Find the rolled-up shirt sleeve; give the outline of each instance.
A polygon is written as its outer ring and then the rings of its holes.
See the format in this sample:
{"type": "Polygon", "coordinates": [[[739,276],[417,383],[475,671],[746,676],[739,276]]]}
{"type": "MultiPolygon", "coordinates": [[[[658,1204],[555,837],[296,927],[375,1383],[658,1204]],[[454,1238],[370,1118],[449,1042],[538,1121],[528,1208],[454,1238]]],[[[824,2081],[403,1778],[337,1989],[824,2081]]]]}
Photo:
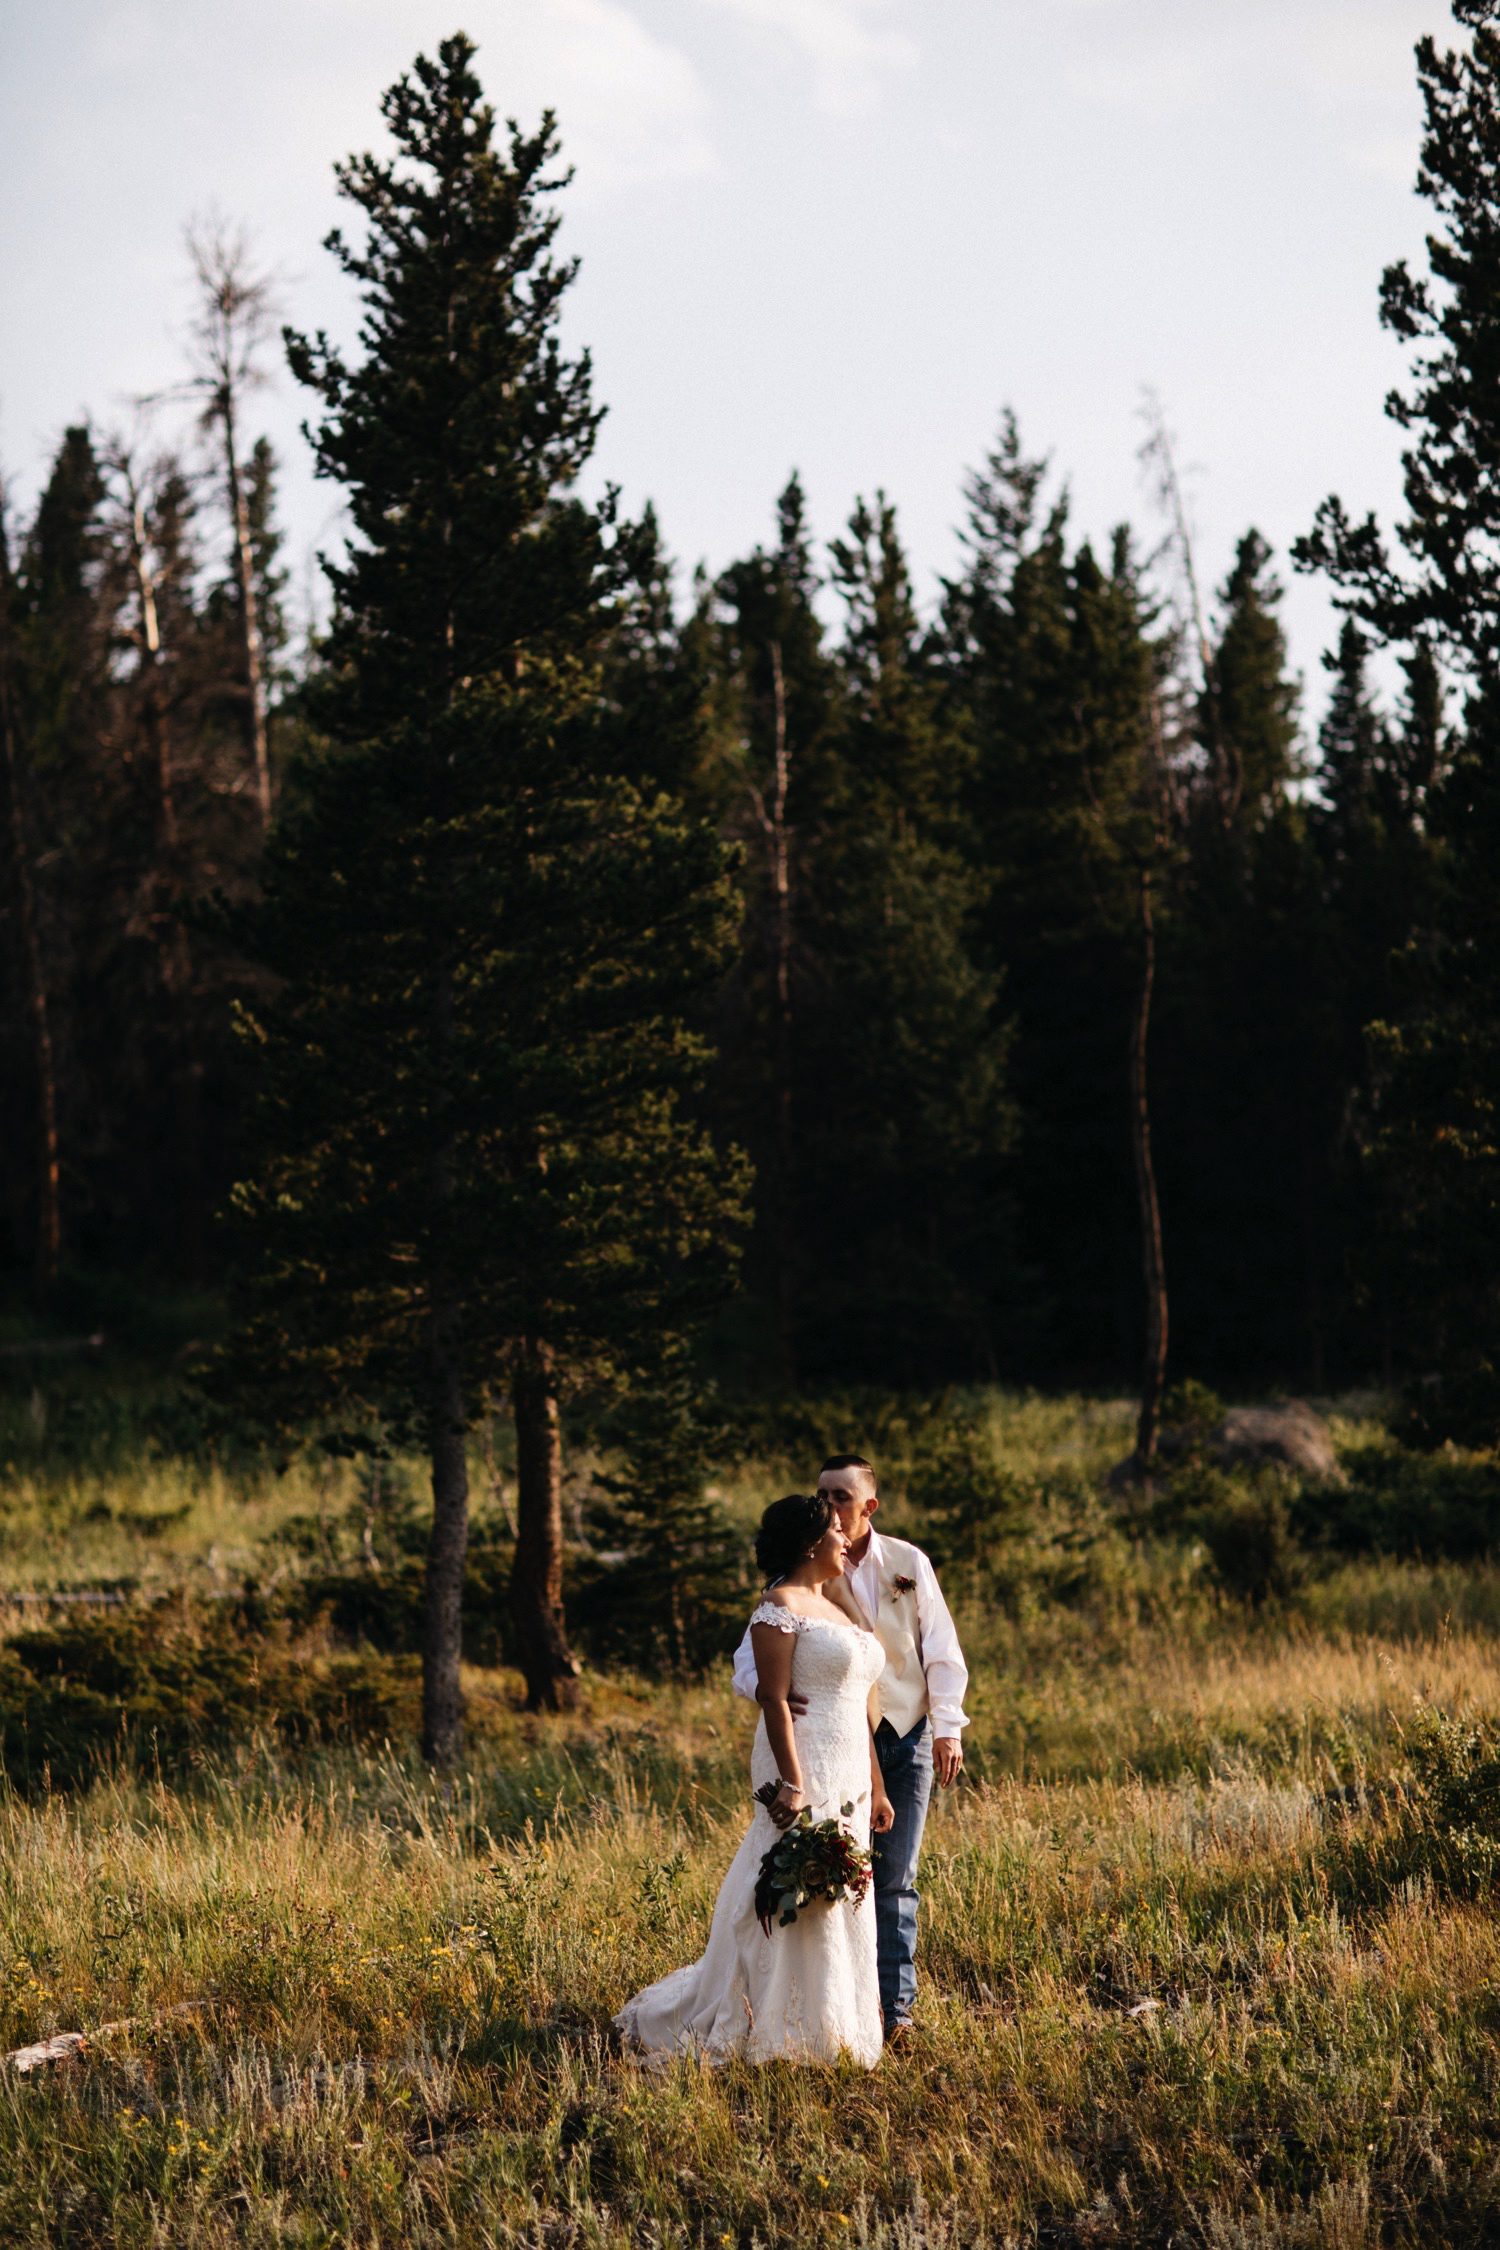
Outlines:
{"type": "Polygon", "coordinates": [[[750,1701],[758,1702],[758,1670],[754,1653],[750,1630],[748,1626],[733,1658],[732,1683],[735,1692],[750,1701]]]}
{"type": "Polygon", "coordinates": [[[916,1560],[916,1594],[923,1669],[927,1684],[931,1724],[934,1737],[957,1737],[969,1722],[963,1708],[969,1676],[956,1630],[929,1558],[919,1553],[916,1560]]]}

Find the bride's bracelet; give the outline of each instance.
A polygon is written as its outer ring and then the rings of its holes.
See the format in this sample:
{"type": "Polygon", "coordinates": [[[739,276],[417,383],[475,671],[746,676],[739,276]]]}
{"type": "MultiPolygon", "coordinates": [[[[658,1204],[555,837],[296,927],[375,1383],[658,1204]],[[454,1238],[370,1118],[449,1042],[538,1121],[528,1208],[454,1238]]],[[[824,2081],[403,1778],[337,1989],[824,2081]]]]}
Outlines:
{"type": "Polygon", "coordinates": [[[803,1785],[780,1778],[776,1781],[763,1784],[754,1793],[757,1800],[769,1807],[776,1802],[783,1792],[790,1792],[798,1796],[805,1796],[803,1785]]]}

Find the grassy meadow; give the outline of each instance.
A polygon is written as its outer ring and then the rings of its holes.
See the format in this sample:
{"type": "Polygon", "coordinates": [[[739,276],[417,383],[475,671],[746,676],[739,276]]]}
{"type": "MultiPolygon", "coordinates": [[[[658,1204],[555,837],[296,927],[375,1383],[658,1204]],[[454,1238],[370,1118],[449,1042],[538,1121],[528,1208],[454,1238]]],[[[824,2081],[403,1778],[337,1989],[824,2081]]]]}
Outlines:
{"type": "MultiPolygon", "coordinates": [[[[628,1993],[696,1952],[743,1819],[751,1712],[729,1694],[726,1665],[679,1682],[591,1666],[577,1714],[527,1717],[503,1661],[473,1667],[468,1771],[444,1786],[412,1758],[416,1666],[389,1605],[357,1632],[327,1588],[399,1575],[399,1511],[349,1467],[218,1462],[174,1441],[164,1408],[120,1409],[82,1385],[68,1408],[17,1391],[0,1431],[0,1691],[10,1783],[0,1801],[0,2049],[82,2029],[84,2055],[30,2075],[0,2071],[0,2242],[81,2245],[807,2245],[1309,2245],[1488,2243],[1500,2237],[1500,1931],[1490,1894],[1500,1850],[1500,1573],[1481,1552],[1489,1463],[1402,1458],[1363,1401],[1334,1418],[1352,1482],[1341,1498],[1198,1473],[1143,1518],[1102,1497],[1101,1474],[1128,1446],[1129,1411],[1117,1402],[968,1395],[918,1420],[873,1408],[894,1526],[939,1545],[976,1674],[969,1772],[927,1831],[920,2044],[876,2070],[642,2068],[617,2052],[609,2018],[628,1993]],[[1470,1527],[1449,1557],[1382,1551],[1369,1534],[1447,1510],[1470,1527]],[[63,1585],[115,1589],[117,1606],[61,1610],[29,1598],[63,1585]],[[961,1424],[972,1489],[940,1505],[961,1424]]],[[[800,1466],[750,1442],[711,1473],[737,1521],[805,1475],[813,1416],[800,1466]]],[[[480,1551],[503,1556],[508,1496],[504,1446],[480,1434],[474,1464],[480,1551]]]]}

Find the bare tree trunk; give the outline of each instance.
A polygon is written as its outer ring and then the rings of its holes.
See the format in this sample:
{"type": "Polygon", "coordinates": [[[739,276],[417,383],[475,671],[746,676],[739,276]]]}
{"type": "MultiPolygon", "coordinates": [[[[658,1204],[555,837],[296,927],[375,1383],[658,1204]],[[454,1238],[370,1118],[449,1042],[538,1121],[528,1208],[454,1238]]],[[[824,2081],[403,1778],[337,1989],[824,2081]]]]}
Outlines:
{"type": "Polygon", "coordinates": [[[533,1339],[521,1343],[516,1356],[512,1394],[517,1443],[517,1540],[510,1584],[510,1611],[530,1709],[565,1710],[576,1706],[578,1666],[566,1640],[562,1596],[563,1536],[560,1418],[553,1358],[548,1346],[533,1339]]]}
{"type": "Polygon", "coordinates": [[[784,671],[780,642],[770,645],[773,698],[773,770],[770,803],[766,818],[772,876],[775,1013],[774,1058],[774,1125],[777,1166],[776,1244],[778,1313],[785,1372],[790,1379],[795,1369],[791,1189],[793,1166],[792,1073],[791,904],[789,846],[786,813],[789,785],[789,759],[784,671]]]}
{"type": "Polygon", "coordinates": [[[263,831],[270,829],[272,798],[262,641],[260,632],[248,503],[237,453],[233,386],[226,384],[221,397],[220,416],[224,442],[227,485],[233,527],[247,698],[246,739],[254,771],[257,802],[263,831]]]}
{"type": "Polygon", "coordinates": [[[178,834],[170,728],[161,683],[161,648],[155,574],[152,566],[145,514],[145,500],[128,450],[121,444],[117,454],[118,468],[124,485],[131,564],[136,583],[138,608],[137,645],[147,743],[157,779],[157,824],[164,856],[175,856],[178,834]]]}
{"type": "Polygon", "coordinates": [[[1175,442],[1156,393],[1148,388],[1142,402],[1149,433],[1139,456],[1155,473],[1158,500],[1167,516],[1180,570],[1193,639],[1196,643],[1201,675],[1204,721],[1221,825],[1227,833],[1238,807],[1243,784],[1242,766],[1236,745],[1225,737],[1218,692],[1217,668],[1202,601],[1187,510],[1177,466],[1175,442]]]}
{"type": "Polygon", "coordinates": [[[263,645],[260,627],[248,502],[238,451],[237,423],[242,399],[262,378],[260,355],[268,341],[275,309],[270,277],[253,272],[246,234],[212,215],[188,229],[188,246],[200,292],[198,314],[193,330],[195,371],[192,386],[205,400],[204,427],[217,425],[222,443],[239,603],[246,700],[245,732],[262,830],[269,828],[272,808],[263,645]]]}
{"type": "Polygon", "coordinates": [[[1322,1283],[1322,1246],[1319,1218],[1321,1205],[1318,1157],[1320,1153],[1310,1131],[1304,1128],[1301,1158],[1301,1223],[1306,1371],[1309,1386],[1316,1394],[1325,1390],[1327,1362],[1326,1331],[1322,1283]]]}
{"type": "MultiPolygon", "coordinates": [[[[436,1250],[429,1282],[431,1390],[429,1404],[433,1507],[424,1589],[423,1652],[423,1755],[432,1765],[451,1769],[461,1756],[463,1720],[461,1678],[462,1604],[468,1541],[468,1485],[465,1440],[466,1410],[458,1346],[458,1316],[448,1268],[446,1238],[454,1192],[454,1140],[451,1120],[442,1118],[430,1162],[436,1250]]],[[[436,1084],[446,1086],[453,1039],[452,973],[445,968],[438,977],[433,1004],[433,1064],[436,1084]]]]}
{"type": "Polygon", "coordinates": [[[1130,1066],[1132,1145],[1140,1220],[1146,1339],[1135,1460],[1136,1478],[1149,1483],[1154,1465],[1168,1345],[1168,1306],[1160,1211],[1152,1156],[1147,1051],[1155,968],[1155,934],[1150,870],[1143,867],[1139,877],[1141,972],[1131,1036],[1130,1066]]]}
{"type": "Polygon", "coordinates": [[[432,1318],[432,1378],[430,1443],[433,1507],[424,1589],[422,1751],[427,1762],[442,1769],[454,1768],[462,1754],[463,1706],[461,1683],[462,1607],[468,1540],[468,1485],[464,1430],[464,1398],[453,1341],[451,1307],[437,1303],[432,1318]]]}
{"type": "Polygon", "coordinates": [[[0,745],[5,771],[9,840],[12,854],[23,974],[31,1029],[36,1108],[37,1221],[34,1248],[34,1285],[38,1303],[45,1303],[56,1287],[61,1259],[60,1148],[55,1060],[31,855],[26,832],[11,671],[9,568],[0,554],[0,745]]]}

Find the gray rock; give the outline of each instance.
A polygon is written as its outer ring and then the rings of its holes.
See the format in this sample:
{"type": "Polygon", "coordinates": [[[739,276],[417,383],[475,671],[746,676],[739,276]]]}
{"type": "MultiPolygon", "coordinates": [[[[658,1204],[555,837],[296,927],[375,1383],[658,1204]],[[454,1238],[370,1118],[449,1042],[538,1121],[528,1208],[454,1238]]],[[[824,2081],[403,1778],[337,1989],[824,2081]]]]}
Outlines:
{"type": "MultiPolygon", "coordinates": [[[[1339,1466],[1326,1422],[1303,1401],[1278,1400],[1264,1406],[1231,1409],[1205,1446],[1209,1457],[1221,1467],[1280,1466],[1308,1480],[1342,1485],[1347,1479],[1339,1466]]],[[[1158,1461],[1161,1471],[1168,1474],[1189,1449],[1189,1439],[1180,1431],[1165,1429],[1158,1436],[1158,1461]]],[[[1124,1492],[1135,1483],[1135,1455],[1131,1453],[1113,1467],[1106,1480],[1111,1491],[1124,1492]]]]}
{"type": "Polygon", "coordinates": [[[1326,1422],[1304,1401],[1279,1400],[1265,1406],[1231,1409],[1208,1445],[1212,1457],[1223,1466],[1281,1465],[1306,1478],[1337,1483],[1344,1481],[1326,1422]]]}

